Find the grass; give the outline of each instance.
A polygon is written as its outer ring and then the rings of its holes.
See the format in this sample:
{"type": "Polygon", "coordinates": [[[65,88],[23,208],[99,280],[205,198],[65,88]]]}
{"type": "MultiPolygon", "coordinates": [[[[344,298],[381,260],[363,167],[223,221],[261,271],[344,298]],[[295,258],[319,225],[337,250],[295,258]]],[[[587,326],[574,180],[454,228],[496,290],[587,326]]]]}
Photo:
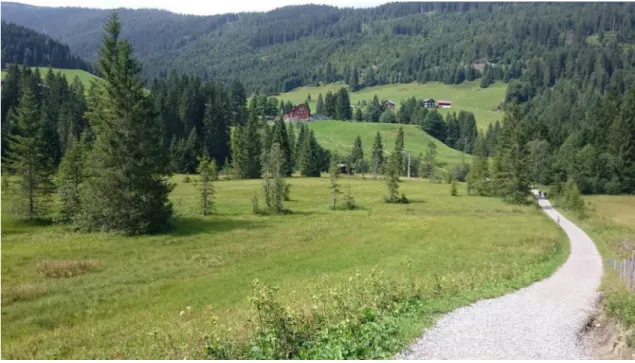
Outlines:
{"type": "Polygon", "coordinates": [[[285,204],[293,213],[282,216],[258,216],[251,214],[251,197],[262,188],[259,180],[221,181],[215,183],[218,214],[204,218],[199,213],[195,183],[182,183],[183,175],[172,179],[177,185],[171,196],[176,212],[173,230],[167,234],[132,237],[103,233],[84,234],[70,232],[67,227],[55,224],[27,225],[2,215],[2,358],[197,358],[184,353],[201,348],[204,334],[212,328],[212,315],[218,316],[218,325],[233,329],[225,333],[243,340],[249,331],[247,320],[253,313],[246,297],[251,294],[250,283],[254,278],[280,287],[279,297],[284,306],[303,307],[310,305],[311,297],[323,286],[343,286],[356,271],[367,272],[374,268],[384,270],[387,276],[395,276],[403,272],[403,263],[411,259],[413,275],[426,292],[436,288],[437,294],[427,294],[422,315],[400,321],[396,337],[404,344],[418,335],[422,327],[431,325],[440,314],[480,299],[498,296],[550,275],[567,255],[566,237],[534,206],[510,206],[495,198],[465,196],[463,184],[459,197],[450,197],[447,184],[432,184],[422,180],[408,180],[401,183],[400,192],[404,192],[412,203],[405,205],[384,204],[385,181],[342,177],[341,185],[349,186],[360,209],[352,211],[330,211],[329,178],[292,178],[291,201],[285,204]],[[99,260],[99,269],[67,278],[48,278],[37,270],[42,263],[99,260]]]}
{"type": "MultiPolygon", "coordinates": [[[[92,74],[80,69],[65,69],[53,68],[54,73],[60,72],[64,75],[69,83],[72,83],[75,77],[78,77],[83,84],[87,91],[90,86],[91,80],[99,80],[100,78],[92,74]]],[[[39,68],[40,73],[42,78],[44,79],[48,71],[48,67],[29,67],[32,69],[39,68]]],[[[5,76],[7,71],[2,70],[2,80],[5,76]]]]}
{"type": "MultiPolygon", "coordinates": [[[[593,196],[585,196],[585,200],[591,202],[595,209],[586,220],[581,220],[573,216],[568,216],[587,232],[597,245],[598,249],[604,258],[621,259],[631,258],[635,249],[635,196],[618,196],[597,195],[593,196]]],[[[618,280],[615,272],[608,266],[606,266],[602,284],[602,301],[608,314],[628,328],[632,329],[629,343],[630,347],[635,347],[635,293],[627,291],[624,282],[618,280]]]]}
{"type": "Polygon", "coordinates": [[[341,155],[346,155],[350,154],[355,139],[358,134],[361,138],[365,156],[368,160],[372,153],[372,147],[377,131],[381,132],[384,150],[389,153],[393,150],[399,127],[404,127],[405,151],[411,152],[413,157],[417,157],[420,153],[425,154],[428,142],[433,141],[437,146],[437,162],[441,163],[442,167],[449,168],[463,161],[470,163],[472,156],[451,148],[424,132],[414,125],[407,125],[372,123],[362,123],[325,120],[323,121],[316,121],[308,123],[309,127],[313,130],[320,145],[341,155]]]}
{"type": "MultiPolygon", "coordinates": [[[[451,109],[438,109],[444,115],[449,112],[458,112],[462,110],[473,112],[477,122],[477,127],[485,131],[488,125],[498,120],[502,121],[503,113],[495,110],[498,105],[504,100],[507,84],[499,82],[495,83],[484,89],[479,86],[480,80],[467,82],[457,85],[447,85],[437,82],[432,82],[424,84],[417,83],[403,84],[394,84],[371,87],[350,94],[351,104],[356,105],[358,101],[371,101],[375,94],[381,99],[391,100],[399,105],[400,101],[414,96],[418,99],[430,98],[451,100],[453,104],[451,109]]],[[[344,85],[341,84],[330,84],[321,86],[310,86],[298,88],[286,93],[275,96],[286,101],[290,101],[295,104],[303,103],[310,93],[312,100],[310,106],[313,111],[319,94],[325,95],[327,91],[335,92],[344,85]]]]}

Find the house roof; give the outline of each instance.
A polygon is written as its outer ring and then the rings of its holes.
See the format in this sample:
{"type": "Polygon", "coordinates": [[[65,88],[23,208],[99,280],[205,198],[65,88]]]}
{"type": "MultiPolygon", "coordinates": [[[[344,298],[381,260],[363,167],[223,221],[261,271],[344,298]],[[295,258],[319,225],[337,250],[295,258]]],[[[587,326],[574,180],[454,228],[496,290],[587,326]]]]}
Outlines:
{"type": "Polygon", "coordinates": [[[435,100],[431,98],[427,98],[422,100],[424,101],[422,102],[426,102],[433,101],[435,100]]]}
{"type": "Polygon", "coordinates": [[[383,102],[392,103],[390,104],[394,104],[396,103],[390,100],[386,100],[383,102]]]}
{"type": "Polygon", "coordinates": [[[437,103],[453,104],[452,103],[452,101],[446,100],[438,100],[437,103]]]}

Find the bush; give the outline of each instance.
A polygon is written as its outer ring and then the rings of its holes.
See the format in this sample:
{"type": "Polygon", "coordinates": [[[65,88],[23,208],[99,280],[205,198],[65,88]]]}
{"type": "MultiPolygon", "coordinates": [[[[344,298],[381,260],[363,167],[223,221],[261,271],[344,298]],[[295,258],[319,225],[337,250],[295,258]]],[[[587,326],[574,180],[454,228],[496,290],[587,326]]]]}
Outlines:
{"type": "Polygon", "coordinates": [[[183,179],[183,183],[187,183],[186,184],[191,182],[191,179],[189,175],[186,175],[183,179]]]}
{"type": "Polygon", "coordinates": [[[353,197],[350,191],[350,186],[349,184],[347,191],[347,192],[345,195],[345,208],[348,210],[353,210],[357,208],[357,206],[353,197]]]}
{"type": "Polygon", "coordinates": [[[458,165],[453,169],[451,174],[452,180],[460,181],[461,182],[465,182],[470,169],[469,165],[465,163],[462,163],[458,165]]]}
{"type": "Polygon", "coordinates": [[[216,330],[204,338],[204,351],[207,359],[355,359],[386,359],[392,357],[393,353],[403,348],[398,322],[399,318],[414,318],[424,309],[422,289],[414,284],[413,280],[404,276],[400,279],[388,280],[381,273],[374,270],[366,275],[357,273],[349,278],[348,286],[340,287],[322,286],[316,290],[328,292],[313,295],[312,309],[298,311],[284,305],[277,299],[278,288],[264,284],[256,279],[253,284],[253,294],[249,300],[255,311],[255,317],[251,320],[253,329],[247,341],[235,342],[225,338],[213,321],[216,330]]]}
{"type": "Polygon", "coordinates": [[[390,110],[387,110],[383,112],[380,117],[379,120],[380,123],[396,123],[396,116],[394,112],[390,110]]]}
{"type": "Polygon", "coordinates": [[[455,182],[454,178],[451,182],[450,187],[450,195],[453,196],[458,196],[458,192],[456,180],[455,182]]]}
{"type": "Polygon", "coordinates": [[[405,195],[405,194],[402,193],[400,197],[393,197],[395,198],[386,197],[385,200],[386,203],[401,204],[408,204],[409,202],[409,201],[405,195]]]}

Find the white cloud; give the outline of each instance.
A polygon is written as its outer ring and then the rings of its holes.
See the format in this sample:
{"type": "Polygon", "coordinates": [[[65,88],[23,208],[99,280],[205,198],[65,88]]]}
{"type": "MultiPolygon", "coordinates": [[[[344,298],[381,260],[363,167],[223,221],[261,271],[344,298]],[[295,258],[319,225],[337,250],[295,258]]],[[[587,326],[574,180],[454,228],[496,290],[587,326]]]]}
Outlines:
{"type": "Polygon", "coordinates": [[[219,14],[231,12],[260,11],[266,11],[285,6],[312,3],[332,5],[342,7],[365,7],[378,5],[387,1],[371,0],[259,0],[235,0],[231,1],[223,0],[214,0],[210,1],[200,0],[17,0],[22,3],[39,6],[51,6],[55,7],[64,6],[82,7],[106,9],[123,7],[136,9],[143,8],[155,8],[168,10],[173,12],[191,14],[204,15],[219,14]]]}

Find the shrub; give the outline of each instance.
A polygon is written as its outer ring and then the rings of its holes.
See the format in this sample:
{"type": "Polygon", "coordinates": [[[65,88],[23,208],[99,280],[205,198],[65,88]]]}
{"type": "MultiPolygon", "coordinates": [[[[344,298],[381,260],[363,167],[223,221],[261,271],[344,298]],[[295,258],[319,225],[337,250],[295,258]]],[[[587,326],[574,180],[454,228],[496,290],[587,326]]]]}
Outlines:
{"type": "Polygon", "coordinates": [[[456,180],[461,182],[465,182],[470,169],[469,165],[465,163],[461,163],[453,168],[451,176],[453,180],[456,180]]]}
{"type": "Polygon", "coordinates": [[[246,341],[236,342],[224,337],[213,318],[213,332],[204,338],[204,351],[207,359],[388,359],[394,352],[403,348],[403,341],[400,337],[398,319],[406,317],[414,318],[424,309],[422,289],[413,283],[413,279],[403,276],[399,279],[387,280],[382,273],[372,270],[368,275],[357,273],[350,277],[347,285],[339,287],[321,286],[316,291],[327,291],[313,295],[313,303],[311,309],[299,311],[285,306],[277,299],[278,288],[264,284],[256,279],[253,284],[253,293],[250,300],[255,312],[252,321],[253,330],[246,341]]]}
{"type": "Polygon", "coordinates": [[[186,184],[191,182],[191,179],[189,175],[186,175],[183,179],[183,183],[187,183],[186,184]]]}
{"type": "Polygon", "coordinates": [[[100,261],[92,259],[88,259],[86,260],[50,260],[39,262],[36,266],[36,271],[45,277],[56,278],[69,278],[100,270],[100,261]]]}
{"type": "Polygon", "coordinates": [[[450,188],[450,195],[453,196],[458,196],[458,192],[456,180],[452,179],[451,181],[450,188]]]}
{"type": "Polygon", "coordinates": [[[357,208],[357,204],[356,204],[354,199],[350,191],[350,186],[349,184],[347,191],[347,192],[345,195],[345,205],[346,209],[351,210],[353,210],[357,208]]]}

